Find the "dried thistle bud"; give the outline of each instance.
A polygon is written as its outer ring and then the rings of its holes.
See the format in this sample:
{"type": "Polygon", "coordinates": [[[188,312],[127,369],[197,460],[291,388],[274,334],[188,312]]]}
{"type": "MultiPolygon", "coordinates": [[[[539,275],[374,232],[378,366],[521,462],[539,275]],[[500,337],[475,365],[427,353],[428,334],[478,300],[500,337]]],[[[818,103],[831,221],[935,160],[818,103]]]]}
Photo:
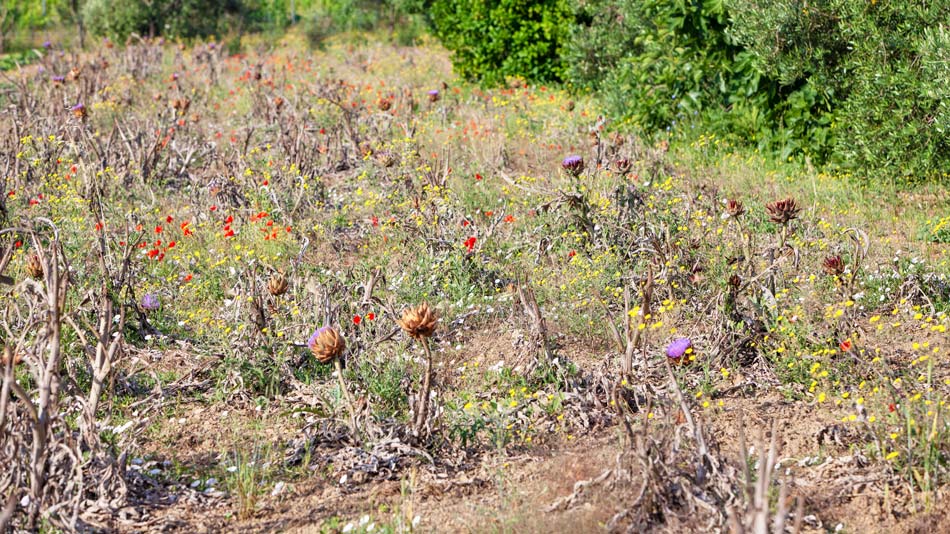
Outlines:
{"type": "Polygon", "coordinates": [[[570,112],[574,110],[575,108],[575,103],[573,100],[569,100],[565,105],[566,110],[570,112]]]}
{"type": "Polygon", "coordinates": [[[377,101],[377,106],[380,111],[387,111],[391,109],[392,105],[392,100],[388,98],[382,98],[377,101]]]}
{"type": "Polygon", "coordinates": [[[268,290],[271,295],[276,296],[280,296],[287,292],[289,284],[286,278],[282,272],[278,272],[273,274],[268,281],[268,290]]]}
{"type": "Polygon", "coordinates": [[[180,115],[184,115],[190,106],[191,100],[186,98],[181,99],[174,99],[172,102],[172,107],[179,112],[180,115]]]}
{"type": "Polygon", "coordinates": [[[26,266],[26,270],[31,277],[35,279],[42,279],[44,272],[44,267],[38,255],[34,253],[28,256],[26,266]]]}
{"type": "Polygon", "coordinates": [[[273,103],[275,107],[275,109],[279,112],[283,106],[284,104],[284,100],[283,98],[279,96],[274,98],[273,103]]]}
{"type": "Polygon", "coordinates": [[[732,274],[729,278],[728,280],[728,284],[733,290],[738,289],[741,283],[741,281],[740,277],[736,274],[732,274]]]}
{"type": "Polygon", "coordinates": [[[731,218],[737,218],[741,216],[745,213],[745,208],[742,202],[738,200],[734,199],[728,199],[726,206],[726,211],[731,218]]]}
{"type": "Polygon", "coordinates": [[[396,163],[396,159],[394,154],[387,150],[382,150],[373,154],[377,162],[382,166],[387,168],[392,166],[396,163]]]}
{"type": "Polygon", "coordinates": [[[400,327],[411,337],[418,339],[431,337],[436,329],[438,318],[435,312],[431,309],[427,303],[424,302],[415,308],[409,308],[404,311],[401,319],[396,320],[400,327]]]}
{"type": "Polygon", "coordinates": [[[625,137],[621,134],[617,132],[613,132],[610,136],[611,143],[616,147],[620,147],[624,145],[626,141],[625,137]]]}
{"type": "Polygon", "coordinates": [[[839,276],[845,272],[845,264],[841,257],[837,255],[825,257],[822,263],[822,268],[825,273],[830,276],[839,276]]]}
{"type": "Polygon", "coordinates": [[[779,224],[785,224],[796,218],[801,210],[794,199],[790,198],[783,199],[771,202],[766,205],[766,209],[769,215],[770,220],[779,224]]]}
{"type": "Polygon", "coordinates": [[[346,346],[345,341],[334,327],[325,326],[316,330],[311,336],[308,341],[308,346],[310,351],[320,363],[328,363],[339,357],[343,352],[346,346]]]}
{"type": "Polygon", "coordinates": [[[632,168],[632,163],[627,157],[623,157],[618,159],[614,163],[614,167],[618,173],[624,176],[628,174],[632,168]]]}

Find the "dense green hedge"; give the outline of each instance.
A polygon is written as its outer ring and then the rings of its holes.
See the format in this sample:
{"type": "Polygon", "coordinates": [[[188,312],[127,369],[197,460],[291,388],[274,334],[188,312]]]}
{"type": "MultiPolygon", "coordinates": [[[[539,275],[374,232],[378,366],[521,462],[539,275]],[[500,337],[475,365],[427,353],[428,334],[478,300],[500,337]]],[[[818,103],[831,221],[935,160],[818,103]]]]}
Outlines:
{"type": "Polygon", "coordinates": [[[573,17],[569,0],[543,0],[530,2],[521,0],[433,0],[429,14],[435,33],[446,47],[453,52],[453,63],[457,72],[465,78],[481,80],[489,84],[501,83],[509,76],[525,77],[533,80],[546,81],[561,80],[564,72],[562,49],[569,34],[573,17]]]}
{"type": "Polygon", "coordinates": [[[947,175],[950,169],[950,1],[881,2],[862,0],[633,0],[549,0],[531,3],[512,0],[434,0],[429,13],[435,33],[452,52],[457,72],[467,78],[498,85],[507,76],[523,76],[536,81],[563,80],[576,88],[599,93],[614,117],[647,135],[694,135],[712,133],[771,152],[780,157],[808,156],[812,161],[860,176],[891,176],[909,180],[947,175]]]}
{"type": "Polygon", "coordinates": [[[885,2],[845,0],[813,0],[805,4],[788,0],[730,0],[730,7],[735,14],[729,29],[741,45],[756,57],[756,68],[788,87],[810,86],[819,94],[832,118],[833,134],[810,144],[824,142],[829,146],[831,163],[858,174],[870,174],[880,170],[911,179],[946,173],[950,168],[950,52],[950,1],[885,2]]]}

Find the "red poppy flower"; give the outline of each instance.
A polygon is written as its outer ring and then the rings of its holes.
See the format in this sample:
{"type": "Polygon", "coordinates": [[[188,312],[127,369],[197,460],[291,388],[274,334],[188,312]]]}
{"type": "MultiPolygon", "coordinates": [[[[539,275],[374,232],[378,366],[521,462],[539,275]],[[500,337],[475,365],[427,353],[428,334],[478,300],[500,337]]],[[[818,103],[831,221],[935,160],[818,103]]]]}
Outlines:
{"type": "Polygon", "coordinates": [[[366,319],[371,321],[375,320],[375,314],[372,312],[371,312],[366,315],[366,319]]]}
{"type": "Polygon", "coordinates": [[[359,325],[362,319],[360,315],[355,315],[352,320],[355,325],[359,325]]]}
{"type": "Polygon", "coordinates": [[[846,341],[841,342],[839,346],[842,352],[847,352],[851,350],[853,345],[851,341],[852,340],[844,340],[846,341]]]}

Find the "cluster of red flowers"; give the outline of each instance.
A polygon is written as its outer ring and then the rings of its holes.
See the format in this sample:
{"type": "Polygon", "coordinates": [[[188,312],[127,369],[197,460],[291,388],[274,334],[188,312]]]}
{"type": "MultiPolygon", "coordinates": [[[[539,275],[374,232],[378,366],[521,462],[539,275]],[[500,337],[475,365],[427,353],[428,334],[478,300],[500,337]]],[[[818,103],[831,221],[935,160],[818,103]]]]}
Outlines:
{"type": "MultiPolygon", "coordinates": [[[[269,217],[269,213],[262,211],[251,217],[252,222],[260,222],[264,224],[260,231],[265,232],[265,240],[277,239],[279,230],[279,227],[275,228],[275,223],[273,219],[269,217]]],[[[284,227],[285,232],[289,233],[293,230],[291,226],[284,227]]]]}
{"type": "MultiPolygon", "coordinates": [[[[146,253],[149,258],[158,261],[162,261],[168,251],[176,246],[177,242],[173,239],[164,243],[162,239],[158,238],[150,244],[144,240],[138,244],[139,248],[151,247],[146,253]]],[[[158,237],[166,231],[160,223],[154,227],[154,232],[158,237]]],[[[188,230],[182,235],[191,235],[191,231],[186,229],[189,223],[186,222],[181,225],[182,230],[188,230]]],[[[165,220],[166,224],[171,224],[174,219],[170,214],[165,220]]],[[[101,230],[104,224],[100,221],[96,226],[96,230],[101,230]]],[[[137,231],[142,231],[143,227],[140,223],[136,228],[137,231]]]]}
{"type": "Polygon", "coordinates": [[[364,318],[369,321],[374,321],[376,317],[374,312],[369,312],[363,316],[359,315],[354,315],[352,319],[354,325],[359,325],[364,318]]]}

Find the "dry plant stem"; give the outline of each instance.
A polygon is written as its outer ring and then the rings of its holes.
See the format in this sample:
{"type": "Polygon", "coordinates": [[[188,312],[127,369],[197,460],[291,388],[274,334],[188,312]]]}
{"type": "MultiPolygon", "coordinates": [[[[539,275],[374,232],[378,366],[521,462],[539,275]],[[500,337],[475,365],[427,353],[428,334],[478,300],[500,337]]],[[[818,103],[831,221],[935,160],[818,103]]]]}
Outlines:
{"type": "Polygon", "coordinates": [[[354,436],[357,436],[358,429],[357,428],[354,407],[354,403],[343,378],[343,371],[341,361],[339,357],[333,359],[339,383],[341,389],[347,404],[348,411],[350,418],[350,429],[354,436]]]}
{"type": "Polygon", "coordinates": [[[6,413],[10,392],[10,384],[14,382],[13,373],[13,352],[8,345],[3,348],[5,365],[3,367],[3,374],[2,385],[0,385],[0,428],[4,427],[6,413]]]}
{"type": "Polygon", "coordinates": [[[421,336],[420,340],[426,356],[426,368],[418,401],[419,405],[416,411],[416,418],[414,432],[416,436],[421,437],[425,428],[426,422],[428,418],[429,398],[431,386],[432,368],[432,358],[428,342],[428,338],[421,336]]]}
{"type": "Polygon", "coordinates": [[[632,372],[633,353],[644,343],[642,335],[645,329],[640,329],[646,315],[650,313],[654,279],[652,265],[648,269],[647,278],[642,287],[642,299],[640,308],[637,314],[637,324],[635,328],[632,323],[630,296],[629,287],[625,286],[624,290],[625,314],[625,331],[626,345],[622,365],[622,372],[624,376],[630,376],[632,372]]]}
{"type": "Polygon", "coordinates": [[[671,384],[676,394],[680,407],[697,443],[699,455],[702,462],[708,455],[708,450],[702,433],[694,421],[691,412],[683,394],[679,386],[668,359],[664,358],[664,361],[671,384]]]}

